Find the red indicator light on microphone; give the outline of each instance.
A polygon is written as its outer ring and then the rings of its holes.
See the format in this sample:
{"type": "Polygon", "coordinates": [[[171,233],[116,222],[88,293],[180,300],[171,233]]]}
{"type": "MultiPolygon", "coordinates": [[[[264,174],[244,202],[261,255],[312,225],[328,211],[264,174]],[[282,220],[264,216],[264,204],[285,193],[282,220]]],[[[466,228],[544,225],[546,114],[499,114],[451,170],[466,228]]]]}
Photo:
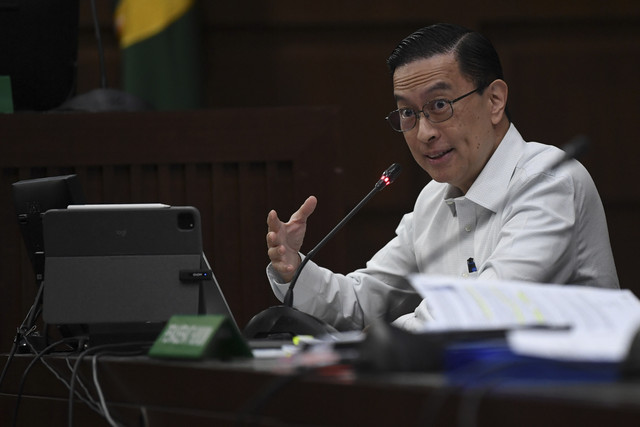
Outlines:
{"type": "Polygon", "coordinates": [[[382,174],[375,186],[376,191],[378,191],[394,182],[401,170],[400,164],[394,163],[388,168],[382,174]]]}

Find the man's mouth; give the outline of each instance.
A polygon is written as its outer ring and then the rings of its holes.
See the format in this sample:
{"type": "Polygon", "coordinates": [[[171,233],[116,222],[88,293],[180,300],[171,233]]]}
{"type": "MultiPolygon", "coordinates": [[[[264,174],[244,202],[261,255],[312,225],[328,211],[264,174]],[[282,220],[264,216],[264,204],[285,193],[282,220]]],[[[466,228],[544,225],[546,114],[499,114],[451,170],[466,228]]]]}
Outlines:
{"type": "Polygon", "coordinates": [[[436,154],[430,155],[426,155],[428,158],[433,160],[438,159],[444,156],[450,152],[453,151],[453,148],[451,148],[447,150],[436,154]]]}

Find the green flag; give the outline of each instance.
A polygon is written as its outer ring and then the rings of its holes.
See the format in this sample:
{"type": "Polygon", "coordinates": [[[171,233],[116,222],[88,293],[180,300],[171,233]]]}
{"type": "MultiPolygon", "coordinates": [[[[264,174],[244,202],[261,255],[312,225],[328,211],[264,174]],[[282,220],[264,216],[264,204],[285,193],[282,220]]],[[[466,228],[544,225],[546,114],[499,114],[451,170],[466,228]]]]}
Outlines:
{"type": "Polygon", "coordinates": [[[158,110],[175,110],[200,108],[202,103],[202,72],[199,56],[200,50],[198,24],[194,0],[122,0],[118,3],[115,13],[115,21],[122,53],[123,75],[123,90],[146,101],[158,110]]]}

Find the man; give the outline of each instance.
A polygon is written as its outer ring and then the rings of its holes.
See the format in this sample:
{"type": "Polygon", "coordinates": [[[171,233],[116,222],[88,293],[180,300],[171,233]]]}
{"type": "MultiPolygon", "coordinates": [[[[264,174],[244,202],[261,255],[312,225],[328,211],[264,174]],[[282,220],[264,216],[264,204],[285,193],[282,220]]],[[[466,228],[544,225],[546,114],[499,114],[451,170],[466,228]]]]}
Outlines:
{"type": "MultiPolygon", "coordinates": [[[[508,87],[504,80],[498,56],[490,42],[478,33],[450,24],[437,24],[417,31],[401,42],[388,59],[397,107],[387,118],[393,129],[402,133],[415,160],[432,178],[418,197],[413,212],[404,216],[396,231],[396,236],[369,261],[366,267],[345,276],[333,273],[311,262],[307,264],[296,285],[294,306],[342,329],[361,329],[378,317],[397,319],[396,324],[410,329],[418,328],[430,318],[427,307],[407,285],[403,278],[409,273],[443,274],[488,279],[521,280],[545,283],[566,283],[619,288],[603,207],[593,181],[583,166],[577,160],[563,161],[564,153],[555,147],[523,140],[506,113],[508,87]]],[[[280,221],[275,211],[269,212],[267,241],[270,263],[267,272],[276,296],[282,298],[301,259],[300,252],[308,218],[316,208],[317,199],[309,197],[287,223],[280,221]]]]}

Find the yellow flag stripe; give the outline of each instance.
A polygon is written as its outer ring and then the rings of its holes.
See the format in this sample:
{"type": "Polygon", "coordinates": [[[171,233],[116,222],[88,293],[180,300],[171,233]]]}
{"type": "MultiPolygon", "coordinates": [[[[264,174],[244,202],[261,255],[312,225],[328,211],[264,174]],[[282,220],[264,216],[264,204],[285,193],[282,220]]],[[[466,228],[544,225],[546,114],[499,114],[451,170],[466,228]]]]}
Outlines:
{"type": "Polygon", "coordinates": [[[182,16],[194,4],[194,0],[121,0],[118,5],[115,12],[115,22],[120,41],[121,48],[125,48],[140,41],[153,36],[166,28],[172,23],[182,16]]]}

